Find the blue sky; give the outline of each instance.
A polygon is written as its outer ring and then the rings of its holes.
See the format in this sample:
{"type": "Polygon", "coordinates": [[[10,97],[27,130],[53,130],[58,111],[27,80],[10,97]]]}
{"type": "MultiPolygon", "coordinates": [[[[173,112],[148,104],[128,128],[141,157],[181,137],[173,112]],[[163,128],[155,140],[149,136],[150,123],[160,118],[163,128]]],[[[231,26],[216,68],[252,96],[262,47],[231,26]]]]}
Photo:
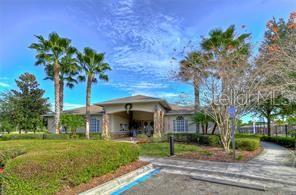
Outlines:
{"type": "MultiPolygon", "coordinates": [[[[124,96],[140,94],[160,97],[172,102],[180,101],[180,94],[187,94],[189,98],[194,96],[192,86],[172,80],[171,76],[178,66],[172,58],[178,55],[188,43],[197,46],[201,36],[205,36],[213,28],[225,28],[232,24],[236,25],[239,31],[247,31],[252,33],[252,39],[257,47],[263,37],[266,22],[273,17],[280,17],[287,18],[290,12],[296,9],[296,0],[205,0],[201,1],[193,0],[0,0],[0,91],[4,91],[15,87],[14,81],[21,73],[28,72],[35,74],[42,88],[46,90],[46,96],[50,98],[50,102],[54,101],[53,83],[43,79],[45,75],[42,67],[34,65],[34,51],[27,48],[31,43],[36,41],[33,35],[41,35],[46,36],[53,31],[57,32],[62,36],[72,39],[73,45],[79,49],[88,46],[106,54],[106,60],[111,66],[113,70],[109,72],[110,82],[106,83],[100,82],[93,86],[92,99],[93,103],[124,96]]],[[[85,83],[81,83],[73,89],[65,89],[65,108],[71,108],[85,105],[85,83]]]]}

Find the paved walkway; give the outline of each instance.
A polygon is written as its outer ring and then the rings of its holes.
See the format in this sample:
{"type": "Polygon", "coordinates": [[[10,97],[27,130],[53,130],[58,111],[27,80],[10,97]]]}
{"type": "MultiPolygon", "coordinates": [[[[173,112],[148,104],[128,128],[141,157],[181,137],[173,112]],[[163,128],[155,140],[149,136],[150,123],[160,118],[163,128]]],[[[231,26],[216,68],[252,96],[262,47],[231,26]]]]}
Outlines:
{"type": "Polygon", "coordinates": [[[233,163],[215,162],[194,160],[163,158],[158,158],[142,157],[139,159],[150,162],[155,166],[160,167],[165,172],[176,174],[190,175],[193,177],[198,177],[202,179],[217,179],[223,181],[235,182],[243,184],[253,185],[255,187],[260,187],[272,189],[278,189],[292,191],[296,192],[296,167],[291,166],[293,161],[291,158],[291,153],[286,149],[280,146],[270,143],[262,142],[262,146],[264,147],[264,152],[248,163],[233,163]]]}

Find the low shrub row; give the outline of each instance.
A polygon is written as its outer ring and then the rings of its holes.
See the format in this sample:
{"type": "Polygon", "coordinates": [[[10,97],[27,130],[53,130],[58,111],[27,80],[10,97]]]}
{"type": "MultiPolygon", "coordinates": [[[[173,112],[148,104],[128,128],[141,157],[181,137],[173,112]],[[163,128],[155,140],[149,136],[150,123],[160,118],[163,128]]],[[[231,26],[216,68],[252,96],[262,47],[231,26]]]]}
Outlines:
{"type": "MultiPolygon", "coordinates": [[[[1,136],[0,137],[0,141],[14,140],[29,139],[41,139],[58,140],[77,139],[85,139],[85,134],[83,133],[77,133],[77,134],[73,136],[72,134],[58,134],[40,133],[35,134],[29,133],[27,134],[5,134],[1,136]]],[[[90,139],[101,139],[101,134],[99,133],[90,133],[90,139]]]]}
{"type": "MultiPolygon", "coordinates": [[[[168,136],[173,136],[175,140],[175,141],[179,142],[192,143],[196,143],[202,145],[213,146],[217,147],[221,146],[221,143],[219,135],[204,135],[193,133],[169,133],[168,136]]],[[[237,149],[251,151],[256,150],[259,146],[260,148],[260,140],[257,136],[247,135],[240,135],[236,136],[236,141],[235,141],[237,149]]]]}
{"type": "Polygon", "coordinates": [[[138,159],[139,155],[139,147],[134,144],[125,143],[88,140],[18,140],[16,141],[8,141],[0,143],[0,152],[2,160],[5,164],[4,169],[2,183],[4,194],[55,194],[65,188],[72,187],[90,181],[92,177],[100,176],[113,171],[120,167],[138,159]]]}
{"type": "Polygon", "coordinates": [[[169,136],[173,136],[175,141],[179,142],[192,143],[197,143],[203,145],[216,146],[220,146],[220,137],[217,135],[205,135],[193,133],[170,133],[166,135],[169,136]]]}
{"type": "Polygon", "coordinates": [[[198,137],[201,135],[194,133],[169,133],[168,132],[167,137],[172,136],[173,136],[175,141],[179,142],[183,142],[190,143],[190,142],[194,143],[198,141],[198,137]]]}
{"type": "Polygon", "coordinates": [[[290,137],[276,136],[262,136],[261,139],[262,141],[266,141],[275,143],[288,148],[292,148],[295,147],[295,139],[294,137],[290,137]]]}
{"type": "Polygon", "coordinates": [[[202,145],[217,146],[221,146],[220,137],[217,135],[202,135],[198,136],[198,143],[202,145]]]}

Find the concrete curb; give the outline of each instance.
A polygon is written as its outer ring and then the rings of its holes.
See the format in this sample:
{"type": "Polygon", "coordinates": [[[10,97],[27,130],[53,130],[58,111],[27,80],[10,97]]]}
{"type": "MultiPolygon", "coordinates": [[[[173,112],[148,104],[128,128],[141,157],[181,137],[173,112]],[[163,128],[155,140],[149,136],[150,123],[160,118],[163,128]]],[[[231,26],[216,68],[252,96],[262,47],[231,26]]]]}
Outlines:
{"type": "Polygon", "coordinates": [[[240,182],[236,182],[230,181],[232,182],[225,180],[221,180],[212,178],[210,179],[211,178],[201,177],[193,177],[195,176],[191,177],[192,179],[208,182],[220,184],[232,186],[243,188],[256,190],[261,191],[266,191],[266,187],[264,186],[253,184],[247,184],[240,182]]]}
{"type": "Polygon", "coordinates": [[[105,194],[109,194],[126,185],[151,172],[155,170],[152,165],[153,164],[149,164],[147,165],[142,167],[138,169],[121,176],[91,189],[81,193],[78,194],[80,195],[92,195],[105,194]]]}

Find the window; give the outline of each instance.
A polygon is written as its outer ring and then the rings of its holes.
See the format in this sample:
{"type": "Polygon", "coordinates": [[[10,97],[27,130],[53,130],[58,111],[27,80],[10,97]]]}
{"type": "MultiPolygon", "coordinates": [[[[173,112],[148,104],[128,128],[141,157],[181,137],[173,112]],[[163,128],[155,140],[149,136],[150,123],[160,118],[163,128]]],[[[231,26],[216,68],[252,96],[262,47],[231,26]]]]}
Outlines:
{"type": "Polygon", "coordinates": [[[100,130],[100,120],[99,120],[95,117],[91,117],[90,124],[90,132],[99,132],[100,130]]]}
{"type": "Polygon", "coordinates": [[[188,130],[188,122],[186,119],[185,121],[183,116],[179,116],[176,118],[177,119],[173,121],[174,125],[174,131],[177,132],[187,132],[188,130]]]}

